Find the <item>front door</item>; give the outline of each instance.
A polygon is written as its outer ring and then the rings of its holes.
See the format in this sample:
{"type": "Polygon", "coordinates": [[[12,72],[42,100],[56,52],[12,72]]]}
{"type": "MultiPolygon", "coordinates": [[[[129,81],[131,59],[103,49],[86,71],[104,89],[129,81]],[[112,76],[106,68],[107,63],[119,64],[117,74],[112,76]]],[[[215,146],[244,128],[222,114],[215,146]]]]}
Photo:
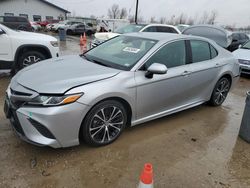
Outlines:
{"type": "Polygon", "coordinates": [[[137,87],[137,120],[141,120],[146,117],[155,116],[159,115],[168,111],[172,111],[188,104],[187,96],[192,86],[189,79],[191,73],[191,69],[190,65],[186,64],[187,58],[185,40],[173,42],[164,46],[153,55],[144,65],[140,70],[135,73],[135,79],[137,87]],[[145,73],[148,67],[154,63],[159,63],[164,64],[168,67],[168,72],[163,75],[153,75],[153,78],[146,78],[145,73]]]}

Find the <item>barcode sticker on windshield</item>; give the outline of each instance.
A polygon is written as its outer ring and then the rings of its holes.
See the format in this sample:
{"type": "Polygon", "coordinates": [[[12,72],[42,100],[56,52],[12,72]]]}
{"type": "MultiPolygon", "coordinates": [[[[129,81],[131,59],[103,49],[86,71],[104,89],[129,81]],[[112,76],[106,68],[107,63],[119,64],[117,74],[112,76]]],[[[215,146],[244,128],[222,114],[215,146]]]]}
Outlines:
{"type": "Polygon", "coordinates": [[[138,53],[140,50],[141,49],[129,47],[125,47],[123,50],[123,51],[133,53],[138,53]]]}

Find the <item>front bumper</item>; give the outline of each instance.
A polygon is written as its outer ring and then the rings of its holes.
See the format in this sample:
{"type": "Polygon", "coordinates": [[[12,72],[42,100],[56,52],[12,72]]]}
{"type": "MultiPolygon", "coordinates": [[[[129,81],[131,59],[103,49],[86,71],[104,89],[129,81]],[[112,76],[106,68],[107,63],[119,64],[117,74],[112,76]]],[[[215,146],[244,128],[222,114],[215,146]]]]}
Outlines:
{"type": "Polygon", "coordinates": [[[241,73],[246,74],[250,74],[250,65],[244,64],[240,64],[240,67],[241,73]]]}
{"type": "Polygon", "coordinates": [[[62,106],[52,107],[30,107],[26,106],[16,109],[7,95],[5,103],[5,111],[6,117],[10,119],[12,126],[19,137],[24,140],[30,143],[41,146],[49,146],[54,148],[67,147],[74,146],[79,144],[79,133],[81,124],[83,119],[90,108],[90,107],[77,102],[70,104],[62,106]]]}

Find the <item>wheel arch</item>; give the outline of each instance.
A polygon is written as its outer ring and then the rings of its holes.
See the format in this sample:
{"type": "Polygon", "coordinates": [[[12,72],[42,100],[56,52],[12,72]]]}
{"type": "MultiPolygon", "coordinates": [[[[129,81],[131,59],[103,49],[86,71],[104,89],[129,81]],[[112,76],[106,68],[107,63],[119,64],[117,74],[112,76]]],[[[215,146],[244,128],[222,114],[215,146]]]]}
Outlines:
{"type": "Polygon", "coordinates": [[[127,113],[127,122],[126,127],[127,127],[131,126],[132,114],[132,108],[128,101],[120,97],[115,96],[113,97],[108,97],[101,100],[95,103],[88,111],[84,117],[81,124],[78,135],[79,140],[81,141],[83,140],[81,132],[82,132],[83,124],[84,121],[88,114],[91,110],[94,107],[100,103],[101,103],[108,100],[114,100],[119,102],[124,106],[127,113]]]}
{"type": "Polygon", "coordinates": [[[20,54],[29,50],[36,51],[38,51],[42,53],[46,56],[47,59],[52,57],[50,50],[48,49],[49,48],[43,45],[22,45],[18,47],[15,54],[14,58],[14,62],[12,70],[13,69],[14,69],[18,62],[18,58],[20,55],[20,54]]]}

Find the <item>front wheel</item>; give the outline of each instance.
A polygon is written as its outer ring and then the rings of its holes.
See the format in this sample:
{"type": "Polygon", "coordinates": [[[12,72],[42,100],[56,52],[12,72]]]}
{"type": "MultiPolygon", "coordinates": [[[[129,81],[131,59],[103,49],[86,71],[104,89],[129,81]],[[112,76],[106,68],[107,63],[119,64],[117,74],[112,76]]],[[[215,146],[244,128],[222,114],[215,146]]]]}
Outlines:
{"type": "Polygon", "coordinates": [[[109,144],[116,140],[119,137],[127,123],[127,115],[126,111],[124,107],[120,102],[113,100],[109,100],[102,102],[93,107],[87,115],[84,121],[83,122],[82,133],[84,141],[88,144],[94,146],[101,146],[109,144]]]}
{"type": "Polygon", "coordinates": [[[212,106],[218,106],[222,104],[225,100],[227,96],[231,86],[231,82],[228,78],[224,77],[220,79],[216,84],[211,97],[210,101],[209,101],[212,106]]]}
{"type": "Polygon", "coordinates": [[[40,52],[36,51],[26,51],[28,52],[24,52],[18,60],[18,66],[16,67],[17,71],[21,70],[21,69],[38,62],[43,60],[46,59],[45,55],[40,52]]]}

